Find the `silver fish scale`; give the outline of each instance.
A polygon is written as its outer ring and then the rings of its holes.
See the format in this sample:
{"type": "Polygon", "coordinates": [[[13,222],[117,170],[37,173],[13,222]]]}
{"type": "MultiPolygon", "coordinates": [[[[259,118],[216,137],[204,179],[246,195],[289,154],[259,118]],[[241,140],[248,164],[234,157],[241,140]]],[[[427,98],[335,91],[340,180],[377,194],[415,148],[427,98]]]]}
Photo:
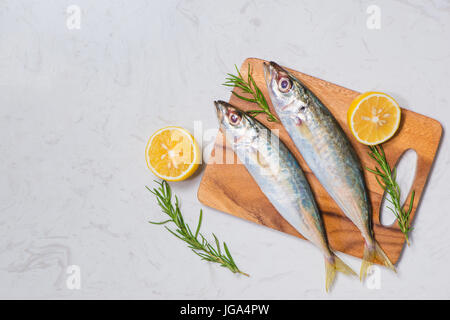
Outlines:
{"type": "Polygon", "coordinates": [[[306,238],[315,244],[320,248],[328,255],[330,254],[320,215],[308,182],[305,177],[304,174],[297,161],[281,140],[268,129],[260,123],[254,120],[254,129],[259,133],[255,140],[250,141],[243,138],[239,142],[234,144],[234,150],[256,182],[260,188],[281,215],[296,229],[306,238]],[[248,148],[249,142],[253,143],[253,147],[248,148]],[[245,162],[241,160],[245,158],[245,162]]]}

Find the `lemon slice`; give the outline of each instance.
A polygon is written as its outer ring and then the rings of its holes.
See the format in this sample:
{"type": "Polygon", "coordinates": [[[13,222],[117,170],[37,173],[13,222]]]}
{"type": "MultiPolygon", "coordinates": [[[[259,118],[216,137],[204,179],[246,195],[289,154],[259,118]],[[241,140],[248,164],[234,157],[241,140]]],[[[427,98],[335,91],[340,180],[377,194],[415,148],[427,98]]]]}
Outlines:
{"type": "Polygon", "coordinates": [[[348,124],[352,133],[358,141],[366,145],[376,145],[385,142],[393,136],[399,127],[401,116],[401,109],[395,100],[388,95],[380,92],[367,92],[357,97],[352,103],[347,113],[347,118],[348,124]]]}
{"type": "Polygon", "coordinates": [[[163,128],[155,132],[149,139],[146,149],[146,161],[149,168],[155,175],[162,179],[169,181],[178,181],[185,180],[196,171],[200,163],[201,155],[198,145],[191,134],[183,128],[171,126],[163,128]]]}

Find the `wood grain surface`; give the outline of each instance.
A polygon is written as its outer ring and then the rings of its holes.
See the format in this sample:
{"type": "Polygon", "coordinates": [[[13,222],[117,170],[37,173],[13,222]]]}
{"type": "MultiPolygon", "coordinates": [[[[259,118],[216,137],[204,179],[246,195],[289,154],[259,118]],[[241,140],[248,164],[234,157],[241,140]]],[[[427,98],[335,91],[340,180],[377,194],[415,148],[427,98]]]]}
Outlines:
{"type": "MultiPolygon", "coordinates": [[[[303,238],[275,209],[259,188],[244,166],[239,161],[234,153],[226,144],[221,133],[219,131],[214,149],[206,167],[198,192],[198,200],[208,206],[280,231],[303,238]]],[[[402,117],[399,130],[391,140],[383,144],[390,165],[394,166],[405,151],[413,148],[417,154],[417,166],[413,185],[410,191],[415,190],[415,198],[411,215],[413,219],[424,189],[441,138],[442,128],[438,121],[402,108],[402,117]]],[[[311,186],[321,212],[331,247],[336,250],[361,258],[363,253],[363,238],[358,230],[325,191],[304,161],[281,124],[267,121],[265,115],[260,115],[256,118],[273,130],[294,154],[304,171],[311,186]]],[[[374,168],[374,162],[367,154],[368,148],[355,140],[347,127],[346,118],[347,110],[353,100],[359,93],[320,79],[287,68],[307,86],[330,110],[346,133],[354,147],[364,167],[374,168]]],[[[379,214],[384,192],[376,181],[374,175],[365,170],[365,175],[373,210],[373,225],[376,238],[393,263],[398,262],[405,240],[395,221],[391,226],[381,225],[379,214]]],[[[245,78],[250,64],[253,77],[269,103],[274,114],[265,83],[263,71],[263,60],[251,58],[244,61],[240,70],[245,78]]],[[[255,109],[255,105],[239,99],[233,95],[228,102],[244,110],[255,109]]],[[[235,89],[237,93],[244,94],[239,89],[235,89]]],[[[409,203],[409,194],[405,203],[409,203]]]]}

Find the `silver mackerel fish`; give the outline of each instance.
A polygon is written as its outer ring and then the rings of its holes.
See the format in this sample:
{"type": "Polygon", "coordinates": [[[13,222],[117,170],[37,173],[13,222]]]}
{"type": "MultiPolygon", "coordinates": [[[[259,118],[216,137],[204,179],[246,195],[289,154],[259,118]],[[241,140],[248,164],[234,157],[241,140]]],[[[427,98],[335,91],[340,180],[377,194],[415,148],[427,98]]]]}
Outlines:
{"type": "Polygon", "coordinates": [[[329,194],[352,222],[357,226],[365,240],[365,246],[360,275],[361,280],[366,276],[368,266],[377,261],[394,270],[396,270],[374,238],[372,227],[371,208],[367,193],[363,172],[358,158],[351,144],[335,118],[319,99],[304,85],[290,73],[274,62],[264,63],[265,78],[272,103],[281,121],[304,159],[314,174],[329,194]]]}
{"type": "Polygon", "coordinates": [[[301,234],[321,250],[325,256],[326,276],[326,290],[328,291],[334,279],[336,270],[348,274],[356,275],[346,264],[335,255],[329,247],[322,220],[308,182],[297,161],[285,145],[267,127],[237,108],[223,101],[216,101],[215,104],[221,129],[227,139],[228,145],[232,148],[260,188],[281,215],[301,234]]]}

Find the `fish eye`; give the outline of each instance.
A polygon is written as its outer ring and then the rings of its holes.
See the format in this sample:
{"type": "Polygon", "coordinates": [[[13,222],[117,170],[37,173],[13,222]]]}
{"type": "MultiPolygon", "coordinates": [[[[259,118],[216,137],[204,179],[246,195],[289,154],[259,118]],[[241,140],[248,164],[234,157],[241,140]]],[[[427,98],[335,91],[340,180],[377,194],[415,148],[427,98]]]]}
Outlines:
{"type": "Polygon", "coordinates": [[[288,92],[291,89],[292,85],[292,81],[290,79],[286,77],[282,77],[278,82],[279,90],[284,93],[288,92]]]}
{"type": "Polygon", "coordinates": [[[238,114],[232,111],[231,111],[228,116],[229,120],[232,125],[236,125],[240,123],[241,119],[241,116],[238,114]]]}

